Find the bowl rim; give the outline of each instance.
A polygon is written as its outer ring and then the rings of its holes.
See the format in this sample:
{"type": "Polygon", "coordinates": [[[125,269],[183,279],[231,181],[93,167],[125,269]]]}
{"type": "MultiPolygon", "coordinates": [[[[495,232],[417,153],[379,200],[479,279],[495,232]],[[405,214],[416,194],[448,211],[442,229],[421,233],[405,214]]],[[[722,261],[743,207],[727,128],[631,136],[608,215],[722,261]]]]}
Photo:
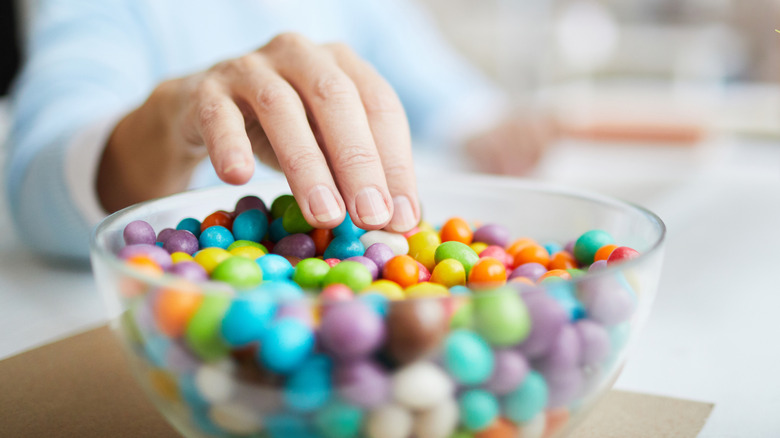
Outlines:
{"type": "MultiPolygon", "coordinates": [[[[657,227],[659,233],[648,249],[635,258],[591,272],[584,271],[583,275],[565,281],[575,287],[586,281],[619,273],[641,264],[663,250],[667,232],[666,225],[658,215],[643,206],[611,196],[562,184],[523,179],[517,177],[477,174],[453,174],[449,177],[433,176],[418,177],[418,186],[424,184],[446,185],[449,178],[457,178],[458,183],[479,184],[489,184],[495,187],[521,190],[589,201],[611,206],[632,209],[644,216],[657,227]]],[[[194,282],[166,273],[160,276],[152,276],[125,264],[115,253],[98,244],[98,238],[104,230],[129,213],[156,203],[174,198],[195,197],[203,193],[223,191],[227,189],[234,191],[264,184],[277,184],[286,180],[282,177],[253,181],[241,186],[231,186],[226,184],[194,189],[167,196],[152,199],[128,206],[109,215],[92,228],[90,235],[90,258],[100,257],[104,261],[114,270],[155,287],[167,287],[183,281],[201,286],[204,294],[214,293],[237,292],[233,287],[223,282],[210,280],[199,282],[194,282]]],[[[450,298],[456,295],[430,297],[426,296],[407,299],[400,301],[450,298]]],[[[302,300],[322,301],[317,297],[311,297],[306,294],[302,300]]],[[[533,289],[546,288],[550,285],[536,284],[533,289]]],[[[474,291],[480,295],[484,295],[490,291],[474,291]]],[[[507,281],[500,289],[511,284],[507,281]]]]}

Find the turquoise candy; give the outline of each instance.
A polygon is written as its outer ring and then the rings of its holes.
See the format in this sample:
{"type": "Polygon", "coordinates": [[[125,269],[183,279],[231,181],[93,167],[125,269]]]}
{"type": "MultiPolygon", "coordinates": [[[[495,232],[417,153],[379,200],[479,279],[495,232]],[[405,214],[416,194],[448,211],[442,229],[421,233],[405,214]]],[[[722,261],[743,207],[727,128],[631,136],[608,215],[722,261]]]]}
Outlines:
{"type": "Polygon", "coordinates": [[[465,269],[467,278],[473,265],[479,260],[479,257],[475,251],[469,246],[461,242],[453,241],[448,241],[440,244],[436,249],[434,255],[435,263],[437,264],[443,260],[448,259],[454,259],[461,263],[465,269]]]}
{"type": "Polygon", "coordinates": [[[322,407],[330,399],[332,391],[331,375],[333,366],[329,357],[322,355],[317,355],[308,359],[290,375],[285,384],[283,396],[286,405],[292,410],[299,412],[312,412],[322,407]]]}
{"type": "Polygon", "coordinates": [[[244,240],[256,242],[260,242],[265,236],[268,230],[268,220],[265,213],[256,209],[250,209],[238,215],[233,222],[232,231],[236,240],[244,240]]]}
{"type": "Polygon", "coordinates": [[[565,311],[569,317],[569,321],[574,321],[585,317],[585,306],[576,297],[574,284],[559,277],[550,277],[543,280],[540,284],[544,285],[548,295],[555,299],[558,303],[565,311]]]}
{"type": "Polygon", "coordinates": [[[221,330],[222,338],[232,347],[242,347],[252,342],[261,340],[268,326],[272,320],[277,308],[276,300],[271,296],[256,290],[241,294],[233,300],[221,323],[221,330]]]}
{"type": "Polygon", "coordinates": [[[497,347],[506,347],[516,345],[523,341],[529,334],[531,326],[530,316],[527,308],[517,292],[511,286],[474,295],[472,301],[474,308],[474,323],[477,333],[490,344],[497,347]]]}
{"type": "Polygon", "coordinates": [[[268,415],[263,418],[263,422],[267,433],[271,438],[319,438],[318,434],[314,431],[308,423],[306,417],[288,413],[277,413],[279,414],[268,415]]]}
{"type": "Polygon", "coordinates": [[[344,284],[355,292],[360,291],[366,288],[371,284],[373,279],[371,274],[366,266],[361,263],[353,261],[343,261],[334,266],[330,270],[325,276],[323,282],[323,287],[333,284],[344,284]]]}
{"type": "Polygon", "coordinates": [[[183,230],[190,231],[197,238],[199,238],[201,231],[201,222],[194,218],[190,218],[183,219],[177,224],[176,229],[179,230],[183,230]]]}
{"type": "Polygon", "coordinates": [[[495,422],[500,412],[500,406],[494,395],[487,391],[478,389],[465,391],[459,398],[458,403],[460,411],[461,423],[468,429],[472,431],[480,431],[485,429],[495,422]]]}
{"type": "Polygon", "coordinates": [[[207,228],[199,235],[199,245],[200,249],[211,247],[218,247],[226,250],[235,240],[231,232],[223,226],[216,225],[207,228]]]}
{"type": "Polygon", "coordinates": [[[288,260],[280,255],[272,254],[267,254],[257,258],[255,261],[261,269],[264,281],[283,280],[289,280],[293,276],[294,268],[288,260]]]}
{"type": "Polygon", "coordinates": [[[272,242],[278,242],[283,238],[288,236],[292,233],[287,232],[283,227],[282,218],[274,219],[269,226],[269,230],[268,233],[269,237],[272,242]]]}
{"type": "Polygon", "coordinates": [[[464,385],[480,385],[490,378],[494,368],[494,355],[488,344],[478,335],[472,331],[461,329],[450,333],[444,344],[444,363],[454,379],[464,385]]]}
{"type": "Polygon", "coordinates": [[[582,265],[589,265],[593,263],[596,252],[602,247],[609,244],[614,244],[614,239],[608,232],[601,230],[590,230],[581,235],[576,241],[574,246],[573,253],[576,260],[582,265]]]}
{"type": "Polygon", "coordinates": [[[298,204],[294,202],[292,202],[285,211],[282,217],[282,225],[289,234],[308,233],[313,230],[313,227],[306,221],[298,204]]]}
{"type": "Polygon", "coordinates": [[[216,293],[206,293],[198,309],[187,324],[184,335],[186,343],[195,354],[203,360],[208,362],[223,358],[229,351],[229,347],[221,337],[221,324],[223,317],[231,303],[231,298],[228,294],[216,293]]]}
{"type": "Polygon", "coordinates": [[[318,412],[314,418],[314,424],[317,431],[326,438],[352,438],[358,436],[363,422],[363,412],[358,408],[352,405],[342,402],[334,402],[318,412]]]}
{"type": "Polygon", "coordinates": [[[354,235],[340,235],[342,236],[337,236],[330,242],[323,255],[324,259],[333,258],[342,260],[356,256],[363,256],[366,250],[366,249],[362,242],[354,235]]]}
{"type": "Polygon", "coordinates": [[[539,414],[546,406],[548,399],[548,390],[546,382],[542,375],[535,371],[530,371],[519,388],[507,395],[504,401],[504,415],[512,421],[516,423],[521,423],[528,422],[539,414]]]}
{"type": "Polygon", "coordinates": [[[305,361],[313,351],[315,342],[313,331],[303,323],[295,319],[289,318],[280,318],[271,324],[261,342],[258,352],[258,358],[263,365],[272,372],[284,374],[291,372],[305,361]]]}
{"type": "Polygon", "coordinates": [[[357,239],[367,231],[357,227],[351,219],[351,218],[348,212],[343,222],[332,230],[333,235],[337,237],[340,236],[353,236],[357,239]]]}
{"type": "Polygon", "coordinates": [[[294,282],[289,280],[277,280],[275,281],[265,282],[260,285],[257,290],[262,293],[270,297],[275,301],[280,303],[288,301],[293,301],[301,299],[305,296],[302,288],[294,282]]]}

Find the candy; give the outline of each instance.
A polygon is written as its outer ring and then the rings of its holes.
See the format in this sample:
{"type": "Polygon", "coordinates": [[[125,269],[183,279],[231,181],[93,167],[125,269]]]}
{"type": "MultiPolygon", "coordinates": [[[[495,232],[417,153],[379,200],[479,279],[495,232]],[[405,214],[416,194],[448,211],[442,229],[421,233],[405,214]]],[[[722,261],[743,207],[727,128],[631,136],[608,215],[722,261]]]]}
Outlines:
{"type": "Polygon", "coordinates": [[[283,389],[283,396],[285,404],[291,409],[297,412],[312,412],[322,407],[330,400],[332,393],[332,384],[330,376],[333,368],[332,361],[325,356],[318,355],[311,357],[301,364],[288,378],[283,389]]]}
{"type": "Polygon", "coordinates": [[[396,255],[385,263],[383,270],[383,278],[393,281],[405,288],[419,282],[419,267],[416,261],[411,257],[407,255],[396,255]]]}
{"type": "Polygon", "coordinates": [[[370,360],[348,361],[335,370],[334,380],[340,396],[346,401],[360,407],[367,408],[379,407],[389,399],[390,391],[390,380],[380,365],[370,360]]]}
{"type": "Polygon", "coordinates": [[[434,257],[436,263],[440,263],[442,260],[449,259],[454,259],[461,263],[466,271],[466,275],[468,276],[473,265],[479,260],[479,256],[467,245],[461,242],[453,241],[450,241],[441,243],[435,250],[434,257]]]}
{"type": "Polygon", "coordinates": [[[280,239],[274,246],[273,253],[279,255],[287,257],[290,256],[304,259],[314,257],[316,253],[316,248],[313,240],[307,234],[291,234],[280,239]]]}
{"type": "Polygon", "coordinates": [[[305,219],[299,205],[295,202],[291,202],[282,216],[282,225],[287,232],[291,234],[306,233],[310,232],[313,228],[305,219]]]}
{"type": "Polygon", "coordinates": [[[416,438],[447,438],[451,436],[458,424],[459,416],[459,411],[457,403],[451,399],[447,399],[441,403],[419,414],[416,418],[413,428],[416,438]]]}
{"type": "Polygon", "coordinates": [[[229,247],[235,240],[230,231],[226,228],[222,226],[216,225],[217,226],[212,226],[203,230],[199,238],[199,243],[201,248],[217,247],[225,249],[229,247]]]}
{"type": "Polygon", "coordinates": [[[505,226],[498,224],[487,224],[478,228],[474,233],[473,240],[479,242],[483,242],[489,245],[494,245],[500,247],[506,246],[510,238],[510,232],[505,226]]]}
{"type": "Polygon", "coordinates": [[[335,357],[341,360],[346,360],[362,358],[370,354],[380,346],[385,336],[385,326],[381,318],[373,308],[363,301],[354,301],[335,304],[324,314],[320,327],[319,334],[323,347],[335,357]]]}
{"type": "Polygon", "coordinates": [[[543,291],[537,291],[523,295],[524,302],[528,310],[531,322],[531,328],[529,334],[520,346],[524,354],[530,359],[535,359],[545,355],[557,337],[562,327],[569,319],[567,314],[557,301],[548,295],[543,291]]]}
{"type": "Polygon", "coordinates": [[[508,287],[488,293],[474,298],[474,318],[476,331],[491,345],[500,347],[517,344],[525,339],[530,331],[530,319],[527,308],[516,292],[508,287]]]}
{"type": "Polygon", "coordinates": [[[610,265],[635,258],[639,256],[639,253],[635,250],[631,248],[627,247],[618,247],[613,251],[611,252],[607,260],[607,264],[610,265]]]}
{"type": "Polygon", "coordinates": [[[375,262],[369,258],[362,256],[352,256],[344,260],[347,261],[354,261],[363,264],[368,270],[371,275],[372,280],[377,280],[379,276],[379,270],[375,262]]]}
{"type": "Polygon", "coordinates": [[[287,194],[277,197],[272,203],[270,212],[273,219],[277,219],[282,217],[285,212],[290,205],[296,203],[295,199],[292,195],[287,194]]]}
{"type": "Polygon", "coordinates": [[[333,284],[343,284],[355,291],[359,291],[369,286],[373,279],[369,269],[361,263],[354,261],[344,261],[329,269],[322,282],[323,286],[327,286],[333,284]]]}
{"type": "Polygon", "coordinates": [[[460,242],[467,245],[472,243],[473,239],[473,233],[468,223],[464,219],[455,217],[450,219],[443,224],[440,231],[441,241],[443,242],[447,242],[451,241],[460,242]]]}
{"type": "Polygon", "coordinates": [[[618,246],[614,244],[605,245],[598,249],[594,255],[594,262],[599,261],[606,261],[612,253],[618,246]]]}
{"type": "Polygon", "coordinates": [[[448,330],[448,320],[446,312],[442,304],[437,300],[409,300],[396,303],[390,306],[386,321],[387,334],[386,347],[388,353],[393,360],[402,364],[414,361],[421,358],[435,350],[446,335],[448,330]]]}
{"type": "Polygon", "coordinates": [[[158,246],[162,247],[162,246],[167,240],[171,233],[176,230],[170,228],[165,228],[160,231],[157,236],[156,242],[158,246]]]}
{"type": "Polygon", "coordinates": [[[340,301],[348,301],[352,299],[354,295],[350,288],[343,284],[336,283],[324,287],[322,291],[319,296],[319,299],[324,303],[340,301]]]}
{"type": "Polygon", "coordinates": [[[360,293],[365,293],[376,292],[384,296],[390,300],[399,300],[405,298],[403,288],[396,283],[390,280],[380,279],[372,283],[363,291],[360,293]]]}
{"type": "Polygon", "coordinates": [[[157,295],[154,302],[154,314],[157,325],[161,332],[171,337],[178,337],[182,335],[186,326],[189,321],[199,308],[204,297],[196,288],[183,284],[177,287],[167,287],[160,290],[157,295]]]}
{"type": "Polygon", "coordinates": [[[141,220],[131,221],[128,225],[126,225],[123,231],[123,237],[126,245],[145,244],[154,245],[156,241],[156,237],[155,232],[152,226],[146,222],[141,220]]]}
{"type": "Polygon", "coordinates": [[[163,249],[170,253],[181,252],[188,254],[194,254],[199,248],[199,242],[197,237],[189,231],[183,230],[174,230],[169,236],[163,245],[163,249]]]}
{"type": "Polygon", "coordinates": [[[406,255],[409,251],[409,245],[406,238],[403,235],[380,230],[374,230],[367,232],[360,237],[360,241],[366,248],[377,243],[382,243],[388,246],[392,251],[394,255],[406,255]]]}
{"type": "Polygon", "coordinates": [[[349,234],[337,236],[332,240],[324,252],[323,257],[328,258],[346,259],[347,258],[357,256],[362,256],[365,252],[365,247],[363,243],[353,235],[349,234]]]}
{"type": "Polygon", "coordinates": [[[246,211],[254,209],[259,210],[267,216],[269,213],[269,211],[265,204],[263,200],[256,196],[252,195],[248,195],[238,200],[235,206],[234,210],[234,214],[237,216],[246,211]]]}
{"type": "Polygon", "coordinates": [[[287,259],[281,256],[274,254],[267,254],[267,255],[257,258],[256,261],[262,272],[263,278],[266,281],[272,281],[292,278],[292,276],[295,270],[287,259]]]}
{"type": "Polygon", "coordinates": [[[445,366],[456,381],[464,385],[479,385],[486,381],[493,373],[494,365],[493,353],[487,343],[475,333],[467,330],[457,330],[450,333],[444,343],[444,349],[443,353],[445,366]]]}
{"type": "Polygon", "coordinates": [[[272,242],[278,242],[283,238],[291,234],[284,229],[281,217],[273,220],[270,224],[268,233],[269,237],[272,242]]]}
{"type": "Polygon", "coordinates": [[[475,438],[514,438],[518,436],[517,427],[513,423],[502,418],[498,418],[497,420],[485,429],[482,430],[475,434],[475,438]]]}
{"type": "Polygon", "coordinates": [[[516,267],[528,263],[537,263],[547,268],[550,261],[550,256],[546,249],[542,246],[537,244],[531,243],[518,250],[514,255],[513,264],[516,267]]]}
{"type": "Polygon", "coordinates": [[[466,270],[460,262],[454,259],[445,259],[438,263],[431,274],[431,281],[441,284],[449,288],[456,286],[461,286],[466,284],[466,270]]]}
{"type": "Polygon", "coordinates": [[[315,245],[316,255],[323,255],[331,241],[333,240],[334,236],[332,230],[326,229],[314,229],[308,234],[311,238],[315,245]]]}
{"type": "Polygon", "coordinates": [[[411,435],[414,419],[409,411],[395,404],[388,404],[375,409],[369,413],[366,423],[366,432],[370,438],[406,438],[411,435]]]}
{"type": "Polygon", "coordinates": [[[547,353],[538,361],[537,367],[545,372],[564,371],[574,369],[580,363],[582,355],[582,345],[578,334],[572,325],[567,324],[562,327],[547,353]]]}
{"type": "Polygon", "coordinates": [[[322,285],[325,277],[331,268],[325,261],[313,258],[308,258],[301,261],[296,265],[292,280],[305,289],[313,289],[320,288],[322,285]]]}
{"type": "Polygon", "coordinates": [[[201,223],[201,232],[202,232],[211,227],[216,226],[221,226],[228,230],[232,229],[233,220],[233,216],[229,213],[225,211],[220,210],[213,213],[206,217],[201,223]]]}
{"type": "Polygon", "coordinates": [[[576,261],[574,257],[571,253],[564,251],[559,251],[552,254],[549,265],[548,266],[550,270],[567,270],[576,267],[576,261]]]}
{"type": "Polygon", "coordinates": [[[500,407],[498,402],[494,395],[484,390],[469,390],[460,395],[458,402],[461,415],[461,423],[468,429],[474,431],[478,431],[486,429],[497,419],[500,412],[500,407]]]}
{"type": "Polygon", "coordinates": [[[504,407],[503,411],[508,418],[518,424],[525,423],[530,421],[540,414],[547,404],[548,398],[548,392],[547,385],[542,375],[535,371],[530,371],[520,387],[516,390],[510,393],[504,400],[504,407]]]}
{"type": "Polygon", "coordinates": [[[397,402],[412,410],[425,410],[433,408],[447,400],[451,395],[454,389],[454,385],[447,375],[438,366],[426,361],[419,361],[400,368],[392,378],[392,394],[397,402]]]}
{"type": "Polygon", "coordinates": [[[364,254],[364,256],[372,260],[375,264],[378,270],[378,273],[382,271],[386,262],[391,259],[394,255],[393,250],[389,246],[384,243],[375,243],[368,246],[364,254]]]}
{"type": "Polygon", "coordinates": [[[265,213],[256,209],[251,209],[243,212],[238,215],[233,222],[232,231],[236,240],[246,240],[256,242],[260,242],[264,237],[268,230],[268,220],[265,213]]]}
{"type": "Polygon", "coordinates": [[[201,366],[195,374],[194,383],[200,396],[205,402],[212,403],[220,403],[228,401],[232,397],[236,390],[236,382],[231,376],[234,367],[232,363],[226,360],[201,366]]]}
{"type": "Polygon", "coordinates": [[[169,269],[173,264],[169,254],[163,249],[154,245],[146,244],[134,244],[126,246],[120,250],[118,257],[122,259],[126,260],[134,256],[140,255],[149,257],[152,260],[161,268],[165,270],[169,269]]]}
{"type": "Polygon", "coordinates": [[[487,257],[478,260],[471,269],[468,280],[470,288],[477,289],[492,289],[504,285],[507,279],[507,275],[505,266],[503,262],[493,258],[487,257]]]}
{"type": "Polygon", "coordinates": [[[327,406],[322,410],[316,413],[314,420],[315,427],[324,438],[350,438],[358,436],[363,420],[363,412],[358,408],[342,402],[336,402],[327,406]]]}
{"type": "Polygon", "coordinates": [[[232,302],[221,322],[221,336],[230,345],[234,347],[240,347],[262,338],[272,320],[278,306],[270,295],[253,291],[241,295],[232,302]]]}
{"type": "Polygon", "coordinates": [[[547,272],[547,269],[542,265],[538,263],[532,262],[519,265],[513,270],[509,278],[512,279],[519,277],[524,277],[529,279],[535,282],[543,275],[547,272]]]}
{"type": "Polygon", "coordinates": [[[359,237],[365,233],[366,231],[357,227],[351,219],[349,213],[347,213],[342,223],[333,229],[333,236],[348,236],[359,237]]]}
{"type": "Polygon", "coordinates": [[[296,319],[288,318],[280,318],[273,322],[268,328],[265,335],[261,341],[258,353],[258,358],[267,369],[278,373],[288,373],[303,363],[313,350],[314,346],[314,336],[311,329],[296,319]]]}
{"type": "Polygon", "coordinates": [[[602,230],[590,230],[581,235],[576,241],[573,250],[573,255],[580,264],[585,265],[589,265],[594,261],[594,257],[598,249],[606,245],[613,244],[614,240],[610,234],[602,230]]]}
{"type": "Polygon", "coordinates": [[[224,249],[216,247],[201,249],[194,257],[195,262],[202,266],[207,273],[211,274],[217,266],[223,261],[231,257],[230,253],[224,249]]]}
{"type": "Polygon", "coordinates": [[[184,333],[187,344],[193,352],[205,361],[212,361],[223,357],[229,352],[229,347],[222,339],[220,332],[221,321],[231,302],[230,295],[219,293],[205,294],[198,309],[188,322],[184,333]]]}
{"type": "Polygon", "coordinates": [[[606,329],[596,322],[588,320],[579,320],[574,324],[574,328],[578,336],[581,347],[581,351],[580,364],[585,365],[594,366],[606,360],[610,351],[610,336],[606,329]]]}
{"type": "Polygon", "coordinates": [[[209,411],[209,417],[215,425],[232,434],[241,435],[249,435],[261,430],[262,425],[252,407],[232,402],[228,402],[214,405],[209,411]]]}
{"type": "Polygon", "coordinates": [[[492,374],[484,387],[497,395],[505,395],[517,389],[524,380],[530,368],[528,361],[518,352],[512,349],[501,349],[495,351],[494,362],[495,363],[492,374]]]}
{"type": "Polygon", "coordinates": [[[260,284],[263,278],[261,268],[252,260],[244,257],[232,256],[219,263],[213,270],[211,275],[213,279],[227,283],[236,288],[242,290],[250,289],[260,284]]]}

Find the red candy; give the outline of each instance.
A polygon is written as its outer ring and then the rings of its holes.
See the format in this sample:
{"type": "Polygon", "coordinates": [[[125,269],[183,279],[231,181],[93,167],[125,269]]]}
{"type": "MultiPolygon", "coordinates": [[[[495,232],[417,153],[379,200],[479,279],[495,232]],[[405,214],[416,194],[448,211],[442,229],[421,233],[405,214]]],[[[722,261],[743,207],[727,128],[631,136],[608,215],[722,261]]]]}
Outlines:
{"type": "Polygon", "coordinates": [[[201,232],[212,226],[222,226],[228,229],[228,230],[232,230],[232,227],[234,218],[232,214],[222,210],[220,210],[211,214],[204,219],[201,223],[201,232]]]}
{"type": "Polygon", "coordinates": [[[635,258],[639,256],[639,252],[631,248],[627,247],[618,247],[612,251],[607,260],[607,264],[610,265],[635,258]]]}

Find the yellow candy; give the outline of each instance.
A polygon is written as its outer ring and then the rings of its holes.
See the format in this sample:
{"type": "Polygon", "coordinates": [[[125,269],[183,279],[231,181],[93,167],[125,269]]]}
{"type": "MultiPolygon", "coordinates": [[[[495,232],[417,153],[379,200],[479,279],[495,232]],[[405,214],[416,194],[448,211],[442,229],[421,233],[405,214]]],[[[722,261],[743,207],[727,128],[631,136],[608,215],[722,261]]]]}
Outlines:
{"type": "Polygon", "coordinates": [[[487,248],[488,246],[486,243],[482,242],[474,242],[469,246],[478,254],[479,254],[487,248]]]}
{"type": "Polygon", "coordinates": [[[444,285],[428,282],[423,282],[411,286],[406,289],[405,292],[407,298],[423,298],[444,297],[449,295],[449,290],[444,285]]]}
{"type": "Polygon", "coordinates": [[[441,242],[440,238],[437,232],[430,230],[418,232],[408,238],[409,250],[408,254],[416,259],[415,255],[419,253],[426,248],[433,246],[434,250],[441,242]]]}
{"type": "Polygon", "coordinates": [[[359,293],[361,294],[373,292],[381,294],[391,301],[396,300],[401,300],[405,298],[405,295],[400,285],[390,280],[381,279],[375,281],[359,293]]]}
{"type": "Polygon", "coordinates": [[[171,256],[172,261],[174,264],[186,261],[193,261],[194,259],[192,256],[186,253],[182,252],[174,252],[171,256]]]}
{"type": "Polygon", "coordinates": [[[460,262],[454,259],[445,259],[435,266],[431,274],[430,281],[436,283],[440,284],[448,288],[458,285],[466,285],[466,270],[460,262]]]}
{"type": "Polygon", "coordinates": [[[224,249],[217,247],[209,247],[200,251],[195,255],[194,260],[199,264],[210,274],[216,267],[220,263],[232,255],[224,249]]]}
{"type": "Polygon", "coordinates": [[[421,231],[435,231],[434,227],[428,222],[423,220],[418,225],[418,229],[421,231]]]}
{"type": "Polygon", "coordinates": [[[233,255],[248,258],[254,260],[267,254],[261,249],[256,247],[250,246],[241,246],[232,249],[228,252],[233,255]]]}
{"type": "Polygon", "coordinates": [[[179,393],[177,384],[173,377],[167,372],[161,369],[153,368],[148,373],[148,379],[155,391],[164,399],[175,402],[179,400],[179,393]]]}
{"type": "Polygon", "coordinates": [[[419,262],[430,272],[436,264],[436,246],[430,246],[424,249],[411,257],[419,262]]]}

